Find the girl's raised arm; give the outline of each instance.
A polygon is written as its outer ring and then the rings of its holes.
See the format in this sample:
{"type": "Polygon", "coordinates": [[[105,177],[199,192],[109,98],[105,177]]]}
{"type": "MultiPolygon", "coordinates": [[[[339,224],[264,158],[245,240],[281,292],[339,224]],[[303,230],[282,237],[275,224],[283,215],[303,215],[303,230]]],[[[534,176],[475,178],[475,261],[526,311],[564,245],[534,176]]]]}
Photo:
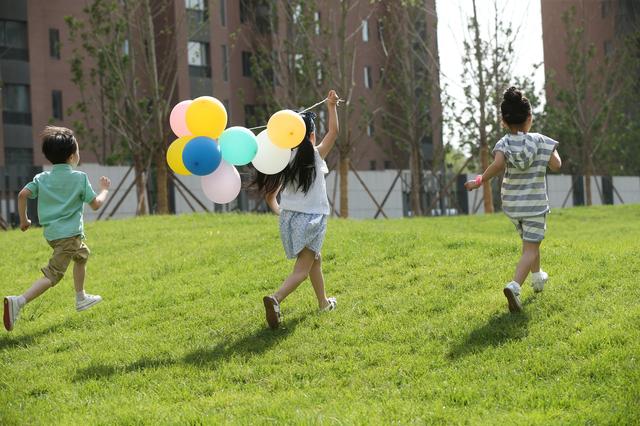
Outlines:
{"type": "Polygon", "coordinates": [[[339,128],[337,110],[337,105],[339,98],[335,91],[336,90],[331,90],[328,95],[327,99],[329,116],[328,125],[328,131],[322,141],[317,147],[320,156],[324,159],[329,153],[333,147],[337,138],[339,132],[339,128]]]}

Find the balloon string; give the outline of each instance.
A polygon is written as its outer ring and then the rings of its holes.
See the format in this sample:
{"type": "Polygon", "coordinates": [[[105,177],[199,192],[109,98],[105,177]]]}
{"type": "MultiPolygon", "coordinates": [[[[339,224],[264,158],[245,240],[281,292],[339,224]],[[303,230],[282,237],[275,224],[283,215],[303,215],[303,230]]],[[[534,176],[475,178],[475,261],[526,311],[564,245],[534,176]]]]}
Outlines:
{"type": "MultiPolygon", "coordinates": [[[[313,109],[321,105],[326,102],[328,98],[323,99],[325,100],[320,101],[309,107],[301,111],[300,113],[303,113],[313,109]]],[[[247,130],[255,130],[262,129],[267,127],[267,125],[262,125],[264,126],[259,126],[250,128],[247,130]]],[[[344,102],[341,98],[337,103],[344,102]]]]}

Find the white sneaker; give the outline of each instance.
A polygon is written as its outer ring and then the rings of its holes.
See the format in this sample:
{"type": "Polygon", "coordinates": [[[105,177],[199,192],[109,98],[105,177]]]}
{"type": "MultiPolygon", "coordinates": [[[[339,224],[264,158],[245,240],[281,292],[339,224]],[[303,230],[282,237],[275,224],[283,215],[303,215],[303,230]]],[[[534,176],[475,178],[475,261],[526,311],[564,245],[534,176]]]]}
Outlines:
{"type": "Polygon", "coordinates": [[[328,304],[323,308],[318,311],[322,312],[327,312],[335,310],[337,307],[337,301],[335,297],[329,297],[331,298],[327,298],[327,300],[328,304]]]}
{"type": "Polygon", "coordinates": [[[3,317],[4,321],[4,325],[7,331],[12,331],[13,328],[18,319],[20,311],[20,307],[18,302],[19,296],[8,296],[4,298],[4,313],[3,317]]]}
{"type": "Polygon", "coordinates": [[[542,292],[546,283],[547,282],[549,277],[547,273],[541,270],[537,273],[533,273],[532,276],[532,285],[534,292],[539,293],[537,292],[542,292]]]}
{"type": "Polygon", "coordinates": [[[86,294],[84,299],[79,301],[77,299],[76,304],[76,309],[78,312],[83,311],[101,302],[102,300],[101,296],[97,295],[94,295],[86,294]]]}
{"type": "Polygon", "coordinates": [[[520,292],[520,285],[514,281],[512,281],[504,288],[503,292],[508,301],[508,305],[509,311],[513,313],[522,311],[522,306],[519,298],[520,292]]]}

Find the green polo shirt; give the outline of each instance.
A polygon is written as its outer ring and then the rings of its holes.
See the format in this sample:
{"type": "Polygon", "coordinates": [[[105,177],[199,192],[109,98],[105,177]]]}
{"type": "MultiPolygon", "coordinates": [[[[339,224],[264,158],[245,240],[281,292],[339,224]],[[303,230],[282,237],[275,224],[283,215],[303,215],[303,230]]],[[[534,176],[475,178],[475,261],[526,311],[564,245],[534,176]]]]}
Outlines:
{"type": "Polygon", "coordinates": [[[44,237],[49,241],[78,236],[84,237],[83,228],[83,213],[84,203],[90,203],[97,197],[86,174],[79,171],[74,171],[70,164],[56,164],[51,171],[46,171],[35,176],[33,180],[24,187],[32,193],[31,198],[38,198],[38,215],[40,224],[44,227],[44,237]]]}

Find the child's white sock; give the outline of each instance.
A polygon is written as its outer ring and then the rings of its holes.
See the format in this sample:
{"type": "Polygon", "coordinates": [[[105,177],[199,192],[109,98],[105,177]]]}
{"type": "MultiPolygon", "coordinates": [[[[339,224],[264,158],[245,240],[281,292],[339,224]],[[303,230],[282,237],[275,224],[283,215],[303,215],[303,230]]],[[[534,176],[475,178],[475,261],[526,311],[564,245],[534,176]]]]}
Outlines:
{"type": "Polygon", "coordinates": [[[542,269],[541,269],[537,272],[532,273],[532,279],[537,281],[542,279],[542,269]]]}
{"type": "Polygon", "coordinates": [[[81,291],[76,293],[76,301],[83,301],[85,299],[86,295],[84,290],[81,291]]]}
{"type": "Polygon", "coordinates": [[[25,297],[21,295],[21,296],[18,297],[17,301],[20,308],[24,307],[24,304],[25,306],[27,302],[25,297]]]}
{"type": "Polygon", "coordinates": [[[512,289],[516,295],[519,295],[521,291],[521,287],[520,284],[515,281],[510,281],[512,282],[508,283],[506,287],[508,287],[512,289]]]}

